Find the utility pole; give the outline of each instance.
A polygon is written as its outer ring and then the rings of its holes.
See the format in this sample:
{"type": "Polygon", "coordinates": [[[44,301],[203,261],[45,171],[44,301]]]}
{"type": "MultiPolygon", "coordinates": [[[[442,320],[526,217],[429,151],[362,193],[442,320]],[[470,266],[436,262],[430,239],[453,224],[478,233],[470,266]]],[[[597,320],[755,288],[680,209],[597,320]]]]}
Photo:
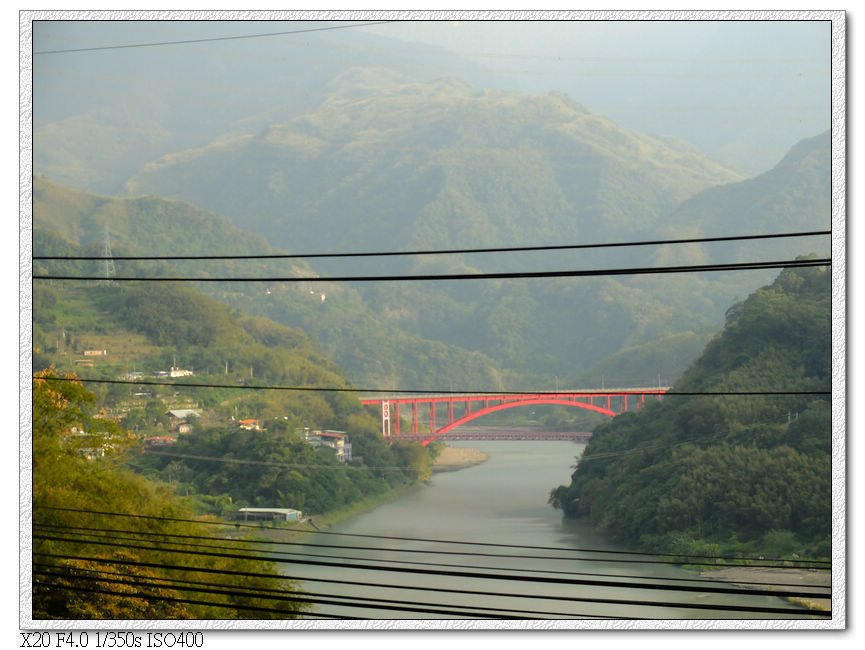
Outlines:
{"type": "Polygon", "coordinates": [[[104,262],[105,284],[110,286],[112,283],[112,278],[116,276],[116,271],[113,259],[110,242],[109,227],[108,223],[106,220],[104,232],[104,248],[103,252],[104,262]]]}

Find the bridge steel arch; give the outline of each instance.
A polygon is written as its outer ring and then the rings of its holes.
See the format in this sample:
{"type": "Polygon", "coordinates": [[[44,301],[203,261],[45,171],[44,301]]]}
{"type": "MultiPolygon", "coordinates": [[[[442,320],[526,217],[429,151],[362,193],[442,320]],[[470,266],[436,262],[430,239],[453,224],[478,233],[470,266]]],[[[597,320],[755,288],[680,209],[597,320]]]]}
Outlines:
{"type": "Polygon", "coordinates": [[[434,432],[429,438],[423,440],[421,444],[425,446],[437,438],[460,426],[491,413],[512,408],[535,405],[560,405],[581,408],[613,417],[617,415],[615,411],[589,403],[575,400],[553,399],[528,399],[520,401],[510,401],[495,405],[486,407],[478,411],[471,412],[464,416],[434,432]]]}

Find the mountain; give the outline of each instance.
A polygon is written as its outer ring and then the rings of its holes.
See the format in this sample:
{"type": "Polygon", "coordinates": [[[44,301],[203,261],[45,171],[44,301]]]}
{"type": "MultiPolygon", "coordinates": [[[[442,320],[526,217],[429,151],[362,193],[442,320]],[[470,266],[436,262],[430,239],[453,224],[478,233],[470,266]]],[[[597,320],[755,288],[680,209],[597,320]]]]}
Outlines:
{"type": "Polygon", "coordinates": [[[625,414],[597,428],[569,483],[554,490],[550,499],[570,516],[585,517],[614,538],[654,551],[710,555],[758,551],[781,556],[828,557],[831,539],[831,413],[830,400],[832,356],[831,329],[831,273],[825,269],[786,269],[772,282],[729,309],[724,330],[709,343],[701,356],[674,385],[669,396],[637,413],[625,414]],[[740,395],[734,393],[766,391],[775,395],[740,395]]]}
{"type": "MultiPolygon", "coordinates": [[[[727,236],[733,233],[756,234],[824,230],[831,229],[831,141],[829,131],[799,142],[770,170],[753,178],[707,189],[684,201],[668,218],[663,231],[670,236],[691,237],[727,236]]],[[[689,253],[693,259],[709,263],[734,260],[743,261],[790,255],[790,243],[767,241],[752,242],[689,245],[689,253]]],[[[828,240],[824,237],[803,241],[814,242],[815,250],[829,251],[828,240]]],[[[668,248],[659,250],[656,261],[663,263],[678,251],[668,248]]]]}
{"type": "Polygon", "coordinates": [[[707,187],[738,180],[737,174],[691,150],[625,130],[562,95],[526,96],[503,92],[477,91],[462,82],[446,80],[433,83],[395,84],[368,69],[356,68],[339,77],[329,97],[315,110],[260,131],[172,154],[150,164],[126,182],[127,193],[151,193],[185,200],[227,216],[238,226],[268,236],[275,244],[294,250],[368,250],[493,245],[610,240],[652,231],[679,203],[707,187]]]}
{"type": "MultiPolygon", "coordinates": [[[[337,79],[327,100],[316,110],[263,131],[168,156],[148,166],[126,184],[127,191],[177,197],[225,214],[237,226],[267,236],[272,243],[294,251],[369,251],[613,241],[650,237],[681,201],[710,186],[739,179],[736,174],[689,149],[624,130],[560,94],[533,96],[478,90],[455,80],[400,85],[370,69],[356,68],[337,79]]],[[[398,284],[357,286],[370,308],[414,334],[480,352],[522,375],[524,385],[573,375],[624,346],[672,334],[669,309],[645,292],[614,280],[540,283],[510,282],[414,286],[398,284]],[[576,305],[592,306],[573,327],[576,305]]],[[[604,257],[583,253],[482,257],[420,258],[416,260],[314,262],[318,272],[401,272],[424,273],[482,270],[553,269],[632,261],[635,255],[606,252],[604,257]]],[[[692,310],[686,314],[686,329],[706,330],[718,322],[692,310]]]]}
{"type": "MultiPolygon", "coordinates": [[[[336,75],[320,104],[256,131],[238,130],[191,149],[178,150],[146,165],[126,183],[127,192],[151,194],[129,200],[141,214],[192,210],[178,207],[190,203],[222,215],[219,228],[236,235],[212,239],[181,234],[185,226],[164,224],[128,239],[139,253],[162,253],[180,248],[167,233],[177,234],[189,251],[239,254],[276,249],[300,253],[447,249],[465,247],[594,243],[759,233],[822,228],[829,218],[827,136],[798,144],[774,169],[748,181],[690,149],[624,130],[560,94],[529,95],[479,90],[456,80],[407,83],[391,70],[359,65],[336,75]],[[154,195],[176,197],[158,205],[154,195]]],[[[659,374],[673,380],[695,357],[697,345],[676,346],[661,368],[650,353],[633,352],[647,343],[662,350],[671,337],[691,334],[704,341],[722,322],[725,306],[769,280],[768,271],[579,279],[347,284],[290,288],[221,286],[215,294],[249,311],[310,331],[358,383],[434,389],[464,382],[476,386],[536,389],[563,381],[656,384],[659,374]],[[613,375],[600,366],[609,355],[620,355],[613,375]]],[[[552,270],[686,264],[713,261],[785,259],[826,249],[819,239],[774,243],[693,245],[497,255],[443,255],[292,262],[289,274],[425,274],[509,270],[552,270]]],[[[284,266],[234,262],[214,269],[285,270],[284,266]]],[[[90,226],[91,247],[97,252],[101,229],[90,226]]],[[[199,272],[202,268],[188,263],[177,267],[199,272]]]]}

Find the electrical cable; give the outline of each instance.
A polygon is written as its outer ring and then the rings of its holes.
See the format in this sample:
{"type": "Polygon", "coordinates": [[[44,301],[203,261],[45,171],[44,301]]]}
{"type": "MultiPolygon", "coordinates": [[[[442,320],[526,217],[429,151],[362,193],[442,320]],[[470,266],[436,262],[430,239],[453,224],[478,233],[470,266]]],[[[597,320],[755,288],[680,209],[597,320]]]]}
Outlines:
{"type": "Polygon", "coordinates": [[[67,587],[53,583],[49,583],[34,581],[34,587],[44,587],[52,592],[60,590],[74,593],[85,592],[141,599],[148,601],[174,602],[180,604],[189,604],[220,608],[241,612],[254,612],[275,613],[290,615],[295,618],[304,613],[276,608],[270,608],[261,606],[229,604],[219,602],[173,597],[137,592],[132,593],[106,589],[101,589],[79,585],[67,587]]]}
{"type": "Polygon", "coordinates": [[[603,389],[564,391],[560,390],[550,391],[498,391],[494,390],[486,391],[436,390],[428,389],[391,389],[340,387],[265,385],[176,382],[145,380],[125,380],[88,378],[73,376],[38,376],[34,374],[33,380],[88,383],[95,384],[179,387],[186,388],[228,389],[249,390],[276,390],[306,392],[329,392],[358,393],[366,395],[385,394],[392,396],[392,399],[400,399],[396,395],[410,395],[445,396],[452,395],[472,397],[480,395],[521,397],[526,395],[557,396],[638,396],[642,394],[651,394],[665,397],[670,396],[784,396],[831,395],[831,390],[785,391],[674,391],[660,392],[656,387],[630,391],[618,389],[609,390],[603,389]]]}
{"type": "MultiPolygon", "coordinates": [[[[111,282],[224,282],[228,283],[251,282],[287,283],[311,282],[316,283],[339,282],[441,281],[452,280],[527,279],[540,279],[634,275],[760,270],[786,268],[802,268],[832,266],[829,258],[737,263],[656,267],[640,267],[559,271],[466,273],[406,275],[299,277],[295,276],[251,277],[231,277],[153,276],[149,277],[115,276],[108,278],[111,282]]],[[[106,281],[105,275],[87,275],[77,276],[44,274],[31,276],[33,280],[76,281],[106,281]]]]}
{"type": "MultiPolygon", "coordinates": [[[[113,529],[95,529],[85,528],[85,530],[102,532],[106,535],[118,532],[128,534],[167,538],[189,538],[203,540],[218,541],[222,543],[231,542],[255,545],[300,546],[306,548],[328,548],[395,553],[414,553],[434,555],[465,555],[513,559],[511,558],[546,560],[579,560],[584,558],[572,558],[541,556],[520,556],[500,554],[485,554],[439,551],[424,549],[400,549],[384,547],[372,547],[348,546],[267,540],[229,539],[223,537],[184,535],[143,531],[129,531],[113,529]]],[[[614,574],[591,572],[554,572],[561,574],[580,576],[641,580],[717,584],[717,580],[710,578],[688,578],[661,576],[651,576],[627,574],[614,574]]],[[[786,587],[812,587],[816,589],[825,588],[829,585],[803,585],[799,583],[784,583],[776,582],[739,580],[735,584],[767,587],[771,586],[786,587]]],[[[41,528],[78,531],[84,527],[63,526],[36,524],[41,528]]],[[[462,565],[439,565],[453,567],[462,565]]],[[[347,581],[346,584],[356,584],[347,581]]]]}
{"type": "Polygon", "coordinates": [[[83,48],[71,48],[52,50],[34,51],[33,56],[45,55],[126,49],[192,44],[249,39],[298,34],[379,25],[400,22],[393,20],[385,20],[324,27],[254,34],[205,38],[141,43],[121,45],[91,47],[83,48]]]}
{"type": "Polygon", "coordinates": [[[733,587],[716,587],[709,589],[685,585],[662,585],[642,582],[637,588],[632,583],[585,579],[569,579],[547,576],[509,575],[481,572],[476,569],[487,569],[491,567],[474,567],[474,571],[458,571],[408,567],[404,566],[396,567],[347,562],[328,562],[306,559],[284,559],[280,557],[206,551],[190,551],[186,549],[147,546],[140,544],[75,539],[41,534],[35,534],[32,538],[45,541],[63,542],[154,551],[162,553],[173,553],[203,557],[215,557],[251,561],[260,561],[281,564],[295,564],[365,570],[382,571],[427,576],[445,576],[466,579],[487,579],[551,584],[655,590],[708,593],[747,596],[802,597],[812,597],[814,592],[779,590],[744,589],[733,587]]]}
{"type": "Polygon", "coordinates": [[[345,471],[381,471],[412,472],[411,468],[396,466],[373,466],[359,465],[352,463],[338,463],[334,465],[295,464],[266,461],[260,461],[231,458],[184,454],[146,449],[142,453],[152,455],[220,463],[274,467],[286,469],[323,469],[345,471]]]}
{"type": "MultiPolygon", "coordinates": [[[[241,596],[266,600],[335,605],[346,607],[371,607],[390,610],[430,613],[467,615],[466,607],[471,610],[470,614],[483,613],[487,616],[494,615],[503,615],[509,618],[518,615],[522,618],[534,618],[536,614],[545,617],[573,617],[582,615],[571,613],[531,610],[513,607],[491,607],[476,605],[467,606],[402,600],[386,599],[369,596],[351,596],[305,592],[286,592],[274,589],[259,589],[255,591],[243,591],[218,589],[204,583],[185,583],[177,589],[205,594],[232,596],[241,596]],[[432,605],[436,609],[429,609],[432,605]]],[[[39,569],[33,574],[45,576],[70,577],[96,582],[157,588],[165,588],[168,586],[152,580],[106,578],[76,575],[72,570],[59,573],[39,569]]]]}
{"type": "MultiPolygon", "coordinates": [[[[220,542],[221,547],[228,543],[247,545],[289,547],[299,547],[307,549],[317,549],[321,548],[346,550],[431,555],[466,556],[505,559],[568,561],[585,561],[590,558],[541,555],[486,553],[466,551],[452,551],[364,546],[356,546],[243,538],[231,538],[212,536],[157,532],[110,528],[95,528],[80,526],[34,523],[34,529],[58,530],[81,534],[89,533],[101,537],[110,537],[114,539],[128,539],[139,540],[142,536],[166,539],[172,539],[171,543],[189,543],[172,541],[176,539],[220,542]]],[[[652,576],[590,573],[586,572],[565,572],[569,575],[622,578],[627,578],[636,580],[645,579],[679,582],[700,582],[717,584],[716,580],[705,578],[683,578],[652,576]]],[[[791,583],[737,581],[737,584],[772,586],[801,587],[804,585],[791,583]]],[[[334,557],[303,554],[299,555],[319,557],[334,557]]],[[[363,558],[370,561],[378,561],[372,558],[363,558]]],[[[438,566],[463,566],[441,564],[438,566]]],[[[203,546],[207,548],[216,548],[212,546],[203,546]]],[[[581,552],[578,548],[572,552],[581,552]]],[[[293,555],[297,553],[281,553],[293,555]]],[[[814,585],[815,589],[822,587],[814,585]]]]}
{"type": "MultiPolygon", "coordinates": [[[[768,607],[758,607],[739,605],[716,605],[705,603],[686,603],[662,601],[566,596],[560,599],[572,602],[634,606],[664,607],[686,609],[733,611],[741,612],[745,611],[778,614],[812,614],[812,612],[799,609],[768,607]]],[[[132,561],[41,553],[35,553],[34,555],[47,556],[64,559],[89,560],[112,564],[139,566],[158,569],[172,570],[241,575],[249,575],[274,579],[288,579],[283,576],[264,574],[252,574],[194,567],[132,561]]],[[[408,586],[386,584],[381,586],[389,589],[409,588],[408,586]]],[[[813,612],[813,616],[822,617],[831,616],[831,612],[813,612]]],[[[752,591],[748,591],[741,595],[758,596],[762,595],[752,591]]],[[[493,591],[492,595],[511,596],[493,591]]],[[[437,588],[432,588],[433,591],[450,591],[437,588]]],[[[778,592],[771,592],[767,595],[775,596],[778,592]]],[[[531,598],[530,594],[518,597],[531,598]]]]}
{"type": "MultiPolygon", "coordinates": [[[[453,593],[465,595],[477,595],[499,597],[510,597],[535,600],[556,600],[582,602],[587,599],[533,594],[507,593],[451,589],[436,587],[423,587],[415,585],[400,585],[396,588],[393,584],[338,580],[322,578],[290,578],[294,581],[304,580],[308,581],[390,589],[415,590],[431,592],[453,593]]],[[[120,560],[40,553],[36,552],[34,556],[47,556],[59,559],[67,559],[83,561],[99,561],[110,564],[119,564],[133,566],[140,566],[153,569],[177,570],[222,575],[230,575],[236,577],[247,577],[286,580],[284,576],[270,574],[224,570],[209,568],[203,569],[172,565],[166,565],[128,560],[120,560]]],[[[587,614],[579,614],[585,616],[596,618],[629,619],[632,617],[605,616],[601,617],[587,614]]],[[[174,581],[169,578],[154,578],[159,580],[174,581]]],[[[103,572],[90,569],[86,571],[97,573],[103,572]]]]}
{"type": "MultiPolygon", "coordinates": [[[[405,565],[452,569],[494,569],[500,571],[562,576],[589,576],[593,578],[610,577],[619,579],[658,580],[654,577],[563,571],[544,569],[496,567],[435,562],[429,562],[361,557],[349,557],[316,553],[304,553],[293,551],[269,551],[269,553],[285,558],[285,562],[295,562],[297,557],[349,561],[349,564],[335,564],[341,567],[356,567],[350,562],[377,562],[394,565],[405,565]]],[[[806,589],[823,589],[819,586],[787,585],[798,589],[794,591],[782,591],[781,596],[830,598],[832,593],[821,591],[810,591],[806,589]]],[[[615,563],[628,562],[640,564],[670,564],[666,562],[586,558],[559,558],[585,562],[600,561],[615,563]]],[[[711,593],[730,593],[726,591],[718,592],[718,581],[680,579],[679,582],[704,582],[715,586],[707,589],[689,588],[686,591],[703,591],[711,593]]],[[[653,582],[627,582],[613,584],[618,587],[625,585],[637,589],[643,588],[656,589],[665,587],[653,582]]],[[[80,537],[61,538],[65,541],[82,544],[97,543],[106,536],[90,533],[85,535],[98,538],[96,540],[84,539],[80,537]]],[[[177,549],[154,546],[132,545],[132,547],[144,550],[175,552],[184,552],[188,549],[177,549]]],[[[186,542],[173,542],[192,548],[215,549],[223,550],[225,546],[219,546],[186,542]]],[[[137,537],[111,536],[109,539],[123,541],[138,541],[137,537]]],[[[668,587],[671,590],[678,590],[676,585],[668,587]]],[[[767,583],[760,583],[761,588],[767,587],[767,583]]],[[[507,580],[511,575],[506,575],[501,578],[507,580]]],[[[249,549],[250,551],[263,552],[258,549],[249,549]]],[[[272,556],[270,561],[277,561],[272,556]]],[[[252,558],[260,559],[257,555],[252,558]]],[[[744,592],[738,591],[739,596],[744,592]]]]}
{"type": "MultiPolygon", "coordinates": [[[[389,590],[394,589],[479,596],[489,596],[501,598],[516,598],[532,600],[549,600],[568,601],[573,599],[568,597],[550,596],[535,594],[515,594],[511,593],[476,591],[465,589],[446,589],[439,587],[420,587],[413,585],[403,585],[395,586],[391,584],[355,582],[342,580],[291,578],[296,581],[319,582],[356,586],[371,587],[378,587],[389,590]]],[[[205,582],[194,580],[181,580],[153,576],[149,576],[150,580],[167,583],[165,586],[171,587],[175,585],[181,587],[188,584],[195,585],[213,586],[213,582],[205,582]]],[[[127,577],[130,575],[114,571],[100,570],[75,567],[73,571],[105,575],[127,577]]],[[[253,593],[257,589],[263,593],[286,593],[281,590],[258,587],[234,587],[244,589],[244,593],[253,593]]],[[[352,596],[346,596],[330,594],[319,594],[303,591],[298,593],[302,595],[337,598],[352,598],[352,596]]],[[[600,616],[592,614],[578,614],[582,617],[622,619],[630,618],[619,616],[600,616]]],[[[48,569],[56,569],[58,565],[36,563],[33,567],[48,569]]],[[[268,574],[242,574],[268,578],[281,577],[268,574]]],[[[60,575],[55,572],[49,575],[60,575]]],[[[236,574],[241,572],[230,572],[236,574]]]]}
{"type": "Polygon", "coordinates": [[[239,255],[183,255],[161,256],[49,256],[33,255],[32,260],[95,261],[164,261],[197,260],[252,260],[373,257],[442,255],[529,252],[651,246],[722,242],[806,237],[831,235],[831,230],[787,233],[774,233],[770,234],[651,240],[604,243],[561,245],[548,245],[509,247],[417,250],[406,251],[349,252],[337,253],[279,254],[239,255]]]}
{"type": "MultiPolygon", "coordinates": [[[[602,553],[600,554],[679,558],[679,564],[691,564],[693,559],[709,559],[748,563],[741,566],[754,566],[749,559],[730,556],[695,555],[668,553],[655,553],[613,550],[538,546],[436,539],[335,532],[292,528],[282,530],[288,533],[299,533],[356,538],[377,539],[393,541],[406,541],[441,544],[556,551],[602,553]]],[[[261,526],[234,522],[215,521],[123,513],[57,506],[45,506],[39,505],[35,509],[124,518],[198,524],[224,527],[229,526],[259,530],[261,526]]],[[[831,566],[831,562],[811,559],[787,560],[780,558],[762,558],[763,561],[787,562],[788,566],[771,565],[771,568],[822,568],[810,565],[831,566]]]]}

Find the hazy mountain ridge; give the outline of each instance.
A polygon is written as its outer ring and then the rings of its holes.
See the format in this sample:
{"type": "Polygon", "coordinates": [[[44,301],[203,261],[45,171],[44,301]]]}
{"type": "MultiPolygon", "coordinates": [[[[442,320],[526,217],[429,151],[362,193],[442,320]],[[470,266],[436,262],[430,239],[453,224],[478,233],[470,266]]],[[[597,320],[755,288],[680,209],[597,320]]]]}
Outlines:
{"type": "MultiPolygon", "coordinates": [[[[561,94],[534,96],[476,89],[455,79],[397,84],[391,70],[358,66],[332,81],[329,95],[317,109],[252,133],[227,133],[203,146],[171,153],[151,163],[127,182],[127,190],[182,198],[182,202],[140,198],[126,201],[152,222],[161,213],[165,223],[128,239],[152,252],[166,250],[244,253],[388,250],[615,241],[718,234],[749,234],[809,227],[829,216],[826,136],[801,143],[772,171],[746,181],[683,145],[625,131],[561,94]],[[193,225],[191,235],[171,223],[176,207],[190,202],[223,215],[224,236],[203,238],[208,229],[193,225]]],[[[472,382],[497,388],[507,376],[527,385],[601,374],[590,369],[608,356],[687,332],[704,337],[721,323],[724,306],[769,278],[756,273],[745,277],[738,274],[532,281],[339,285],[290,291],[221,289],[222,299],[312,332],[358,382],[419,387],[450,382],[449,367],[472,382]]],[[[541,256],[457,256],[338,261],[291,262],[291,274],[431,273],[681,264],[756,259],[777,251],[787,257],[814,252],[814,241],[786,244],[677,246],[548,254],[541,256]]],[[[687,345],[670,369],[682,369],[697,350],[687,345]]],[[[638,353],[628,375],[647,373],[638,353]]],[[[250,265],[233,263],[221,268],[253,270],[250,265]]],[[[642,380],[651,384],[662,368],[642,380]]],[[[99,229],[90,244],[98,247],[99,229]]]]}
{"type": "Polygon", "coordinates": [[[364,247],[386,240],[392,248],[434,243],[439,246],[522,242],[529,222],[537,240],[579,236],[589,221],[604,234],[623,227],[648,229],[678,203],[706,187],[739,179],[735,173],[692,151],[672,147],[658,139],[627,132],[562,95],[524,96],[503,92],[475,91],[463,82],[444,80],[438,82],[378,86],[366,96],[334,94],[316,110],[231,145],[215,144],[192,155],[178,152],[149,166],[127,182],[126,191],[177,197],[230,216],[239,226],[269,235],[281,246],[321,248],[324,242],[344,249],[364,247]]]}
{"type": "MultiPolygon", "coordinates": [[[[253,133],[316,107],[327,97],[329,83],[353,66],[366,66],[391,80],[426,79],[456,74],[477,80],[496,76],[481,73],[476,65],[438,47],[414,46],[349,29],[338,34],[312,33],[303,38],[228,40],[214,47],[118,49],[108,55],[87,56],[82,66],[78,57],[38,57],[34,62],[34,167],[38,173],[86,191],[119,193],[123,182],[147,164],[178,150],[202,147],[228,133],[253,133]]],[[[209,28],[192,22],[111,23],[112,37],[99,22],[82,21],[66,25],[78,43],[137,41],[148,31],[176,30],[178,35],[209,28]]],[[[35,26],[34,38],[57,38],[56,27],[49,21],[35,26]]],[[[226,21],[220,23],[226,34],[243,29],[241,25],[226,21]]],[[[315,23],[286,23],[289,30],[319,26],[315,23]]]]}
{"type": "MultiPolygon", "coordinates": [[[[751,179],[708,189],[686,200],[671,214],[664,231],[670,234],[685,233],[701,236],[723,236],[733,234],[761,234],[829,230],[831,226],[831,142],[829,131],[799,142],[770,170],[751,179]]],[[[771,255],[782,255],[791,248],[789,243],[762,241],[757,243],[744,242],[733,245],[693,245],[692,252],[699,251],[698,258],[708,261],[769,259],[771,255]]],[[[812,242],[813,250],[829,251],[828,239],[803,240],[812,242]]]]}

